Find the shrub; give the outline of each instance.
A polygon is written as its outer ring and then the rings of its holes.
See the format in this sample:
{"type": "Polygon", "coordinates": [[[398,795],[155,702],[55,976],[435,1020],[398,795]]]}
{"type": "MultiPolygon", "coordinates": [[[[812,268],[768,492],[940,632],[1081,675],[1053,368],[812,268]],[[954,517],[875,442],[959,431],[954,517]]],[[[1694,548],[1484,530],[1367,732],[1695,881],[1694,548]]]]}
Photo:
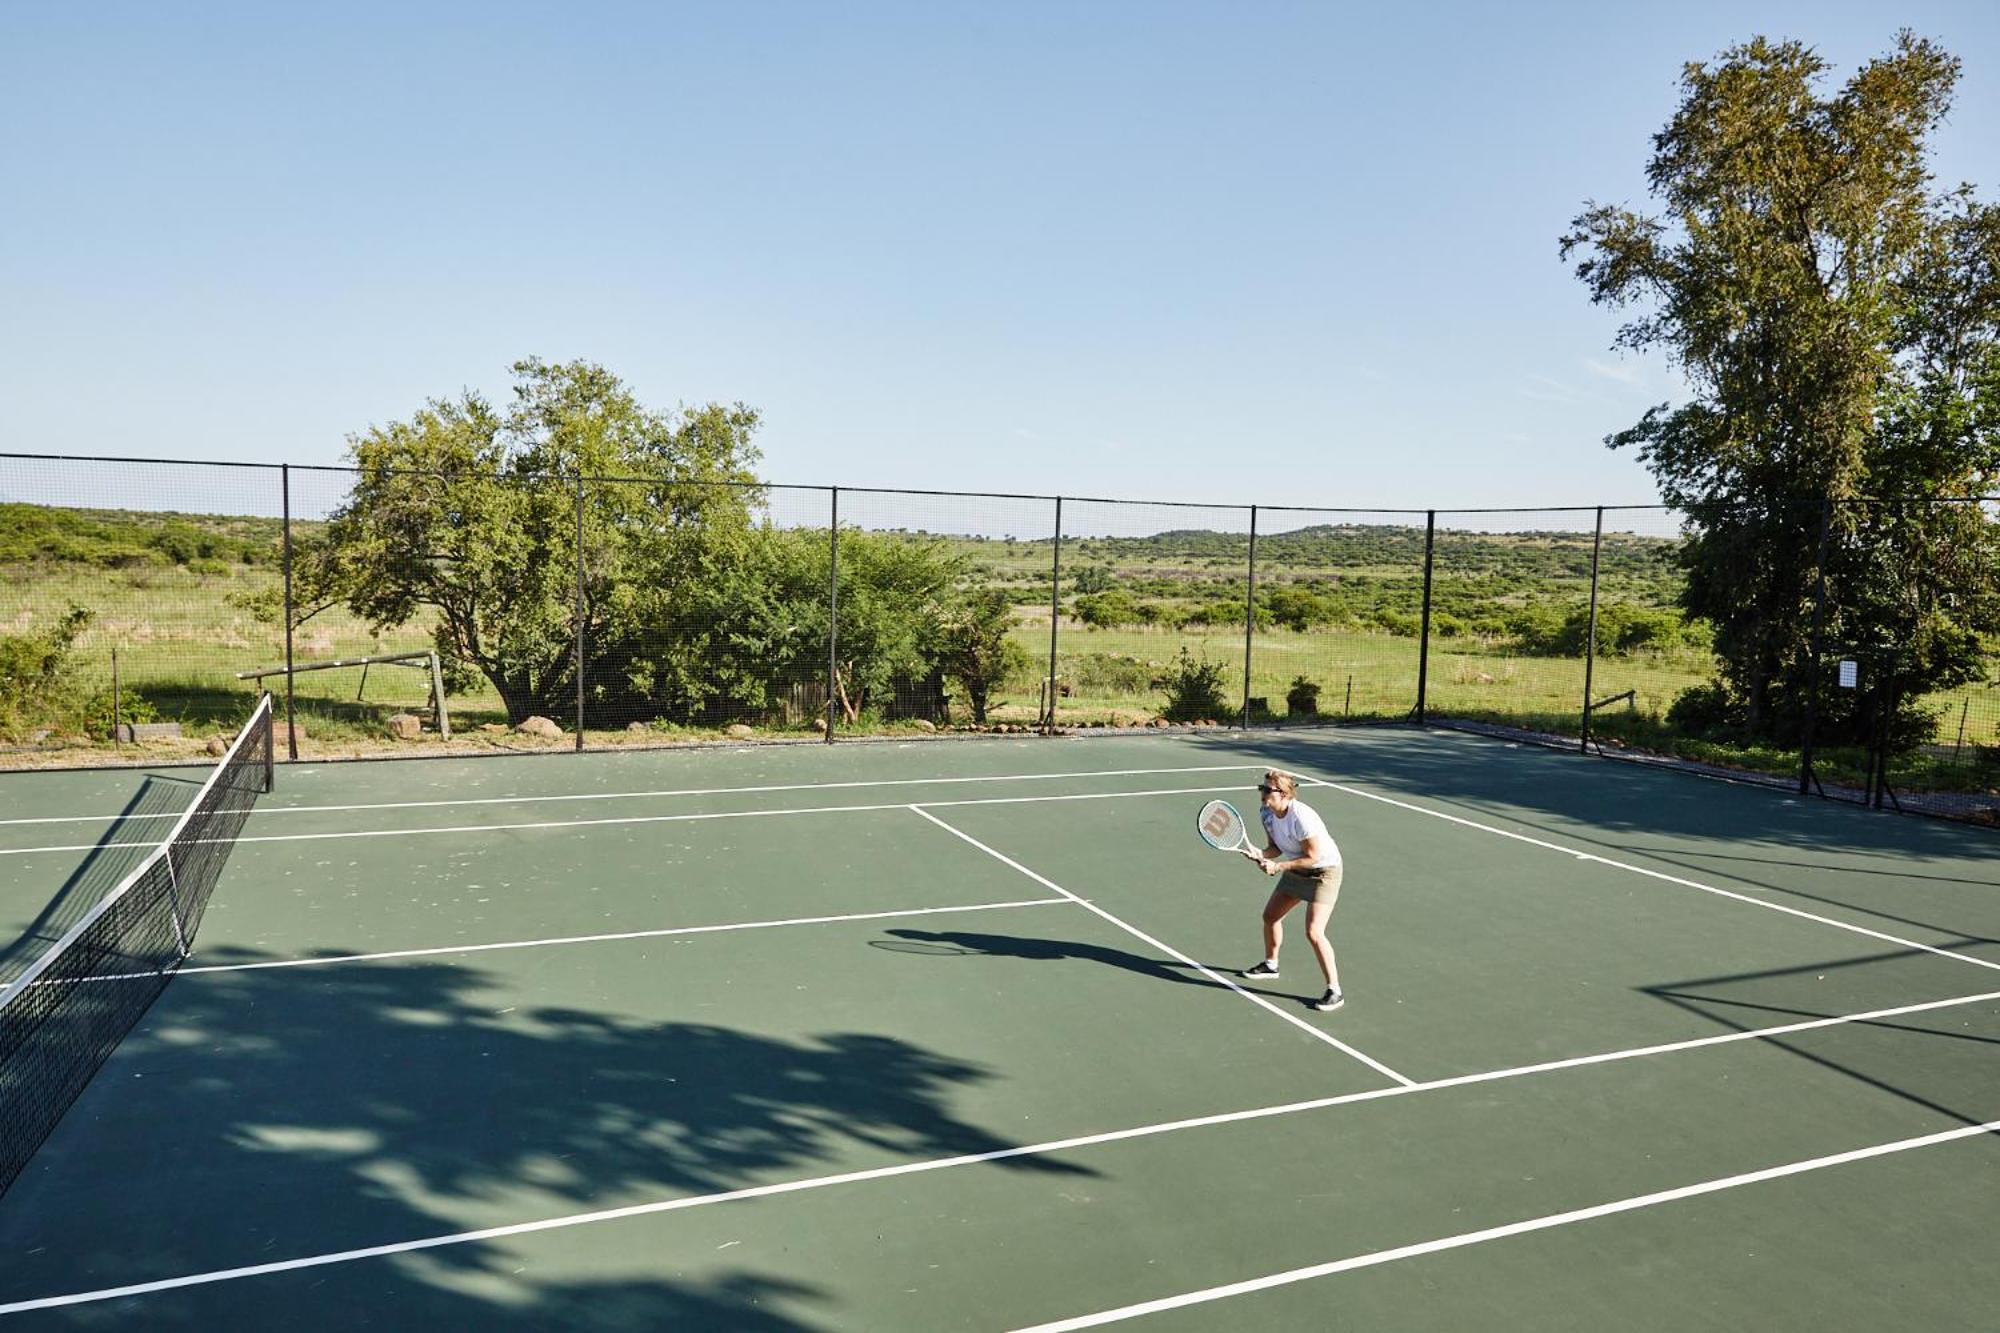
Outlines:
{"type": "Polygon", "coordinates": [[[1115,628],[1121,625],[1137,623],[1140,615],[1138,603],[1122,589],[1080,596],[1075,603],[1075,614],[1086,625],[1093,628],[1115,628]]]}
{"type": "Polygon", "coordinates": [[[1298,716],[1315,716],[1318,712],[1318,697],[1321,691],[1321,686],[1300,674],[1292,681],[1286,697],[1288,714],[1298,716]]]}
{"type": "Polygon", "coordinates": [[[1190,721],[1219,718],[1229,711],[1221,692],[1224,676],[1223,665],[1192,656],[1184,645],[1165,672],[1160,685],[1168,698],[1163,714],[1172,721],[1190,721]]]}
{"type": "Polygon", "coordinates": [[[1070,678],[1076,687],[1087,692],[1105,694],[1138,694],[1152,688],[1153,675],[1147,664],[1135,658],[1119,654],[1087,653],[1073,660],[1070,666],[1070,678]]]}
{"type": "Polygon", "coordinates": [[[1725,736],[1741,722],[1740,711],[1721,685],[1710,682],[1691,687],[1680,694],[1667,709],[1666,718],[1668,725],[1685,735],[1712,738],[1725,736]]]}
{"type": "Polygon", "coordinates": [[[67,669],[71,647],[94,616],[90,611],[73,603],[63,618],[47,632],[37,635],[0,635],[0,730],[18,735],[36,726],[73,721],[79,702],[73,697],[67,669]]]}
{"type": "Polygon", "coordinates": [[[1331,603],[1310,591],[1295,587],[1281,586],[1270,590],[1260,601],[1259,612],[1268,614],[1274,623],[1297,632],[1305,632],[1314,624],[1325,623],[1334,619],[1335,609],[1331,603]]]}

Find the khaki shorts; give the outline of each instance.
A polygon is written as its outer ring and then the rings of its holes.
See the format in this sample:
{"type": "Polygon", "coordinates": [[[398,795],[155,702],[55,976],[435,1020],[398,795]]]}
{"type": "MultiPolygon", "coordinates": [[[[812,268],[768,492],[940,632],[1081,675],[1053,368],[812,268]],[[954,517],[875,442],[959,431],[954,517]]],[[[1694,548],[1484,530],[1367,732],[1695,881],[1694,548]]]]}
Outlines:
{"type": "Polygon", "coordinates": [[[1324,902],[1331,907],[1337,900],[1343,878],[1343,867],[1338,865],[1311,870],[1287,870],[1281,873],[1276,891],[1303,902],[1324,902]]]}

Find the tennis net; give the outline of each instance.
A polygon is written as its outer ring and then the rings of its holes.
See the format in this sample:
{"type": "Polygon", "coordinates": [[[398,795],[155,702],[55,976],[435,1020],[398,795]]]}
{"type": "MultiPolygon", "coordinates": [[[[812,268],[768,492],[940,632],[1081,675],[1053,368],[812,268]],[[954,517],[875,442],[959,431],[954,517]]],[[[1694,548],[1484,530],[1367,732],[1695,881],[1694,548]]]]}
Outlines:
{"type": "Polygon", "coordinates": [[[62,935],[54,945],[0,992],[0,1193],[9,1187],[109,1055],[144,1013],[187,957],[210,894],[256,797],[272,789],[273,769],[271,696],[266,693],[226,754],[164,840],[138,866],[62,935]]]}

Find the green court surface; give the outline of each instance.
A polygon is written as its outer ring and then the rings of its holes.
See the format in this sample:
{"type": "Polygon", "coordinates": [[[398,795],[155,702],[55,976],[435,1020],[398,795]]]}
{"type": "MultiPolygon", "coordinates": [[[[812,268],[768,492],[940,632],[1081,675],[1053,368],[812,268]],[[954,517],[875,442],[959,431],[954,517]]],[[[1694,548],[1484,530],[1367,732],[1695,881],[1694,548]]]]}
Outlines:
{"type": "MultiPolygon", "coordinates": [[[[1993,834],[1456,734],[1389,728],[1303,733],[878,744],[282,766],[228,862],[191,957],[0,1202],[0,1320],[21,1328],[958,1329],[1088,1328],[1989,1329],[2000,1296],[1992,1249],[2000,1192],[2000,845],[1993,834]],[[1247,983],[1267,880],[1195,838],[1194,811],[1219,794],[1253,816],[1264,766],[1301,773],[1347,864],[1332,931],[1349,1004],[1327,1015],[1304,1006],[1322,985],[1295,914],[1277,982],[1247,983]]],[[[131,771],[0,775],[0,936],[10,977],[165,833],[203,775],[131,771]]]]}

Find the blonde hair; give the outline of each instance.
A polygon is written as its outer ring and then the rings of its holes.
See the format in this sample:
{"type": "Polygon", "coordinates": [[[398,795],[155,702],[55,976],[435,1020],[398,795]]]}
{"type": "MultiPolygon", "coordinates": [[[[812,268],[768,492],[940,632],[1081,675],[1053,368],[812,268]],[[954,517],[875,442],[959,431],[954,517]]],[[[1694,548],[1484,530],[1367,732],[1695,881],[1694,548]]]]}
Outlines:
{"type": "Polygon", "coordinates": [[[1265,772],[1262,785],[1274,789],[1289,798],[1296,797],[1297,779],[1284,771],[1272,769],[1265,772]]]}

